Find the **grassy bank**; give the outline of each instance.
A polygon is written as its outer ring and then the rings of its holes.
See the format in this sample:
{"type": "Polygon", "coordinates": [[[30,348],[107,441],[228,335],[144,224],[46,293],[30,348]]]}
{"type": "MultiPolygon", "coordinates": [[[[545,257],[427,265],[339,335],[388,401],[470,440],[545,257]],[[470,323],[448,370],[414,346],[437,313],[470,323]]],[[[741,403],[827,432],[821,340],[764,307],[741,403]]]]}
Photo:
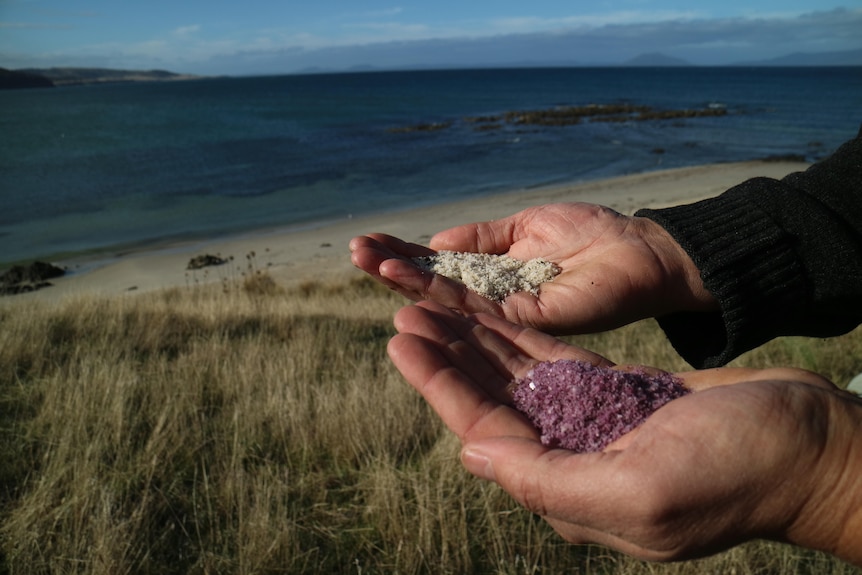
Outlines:
{"type": "MultiPolygon", "coordinates": [[[[782,545],[756,542],[698,562],[664,565],[644,564],[599,547],[566,545],[542,521],[524,511],[496,487],[474,479],[459,467],[457,442],[388,362],[385,354],[393,312],[405,302],[364,278],[335,285],[308,284],[286,292],[262,273],[216,286],[197,286],[109,299],[84,297],[59,303],[5,302],[0,308],[0,554],[0,572],[16,573],[562,573],[851,573],[855,570],[827,556],[782,545]]],[[[787,364],[816,369],[842,383],[855,373],[854,357],[862,357],[862,335],[856,333],[827,342],[791,338],[772,343],[742,360],[760,365],[787,364]]],[[[669,368],[684,368],[653,323],[645,322],[609,333],[577,340],[619,362],[642,362],[669,368]]]]}

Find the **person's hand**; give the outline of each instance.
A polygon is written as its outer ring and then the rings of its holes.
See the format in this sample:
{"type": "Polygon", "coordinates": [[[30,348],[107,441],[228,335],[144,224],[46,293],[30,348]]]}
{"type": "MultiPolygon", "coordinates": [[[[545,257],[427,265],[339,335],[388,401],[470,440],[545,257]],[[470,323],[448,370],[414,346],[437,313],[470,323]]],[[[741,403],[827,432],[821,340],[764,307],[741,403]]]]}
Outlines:
{"type": "Polygon", "coordinates": [[[546,205],[528,209],[504,219],[461,226],[438,233],[431,239],[430,249],[382,234],[355,237],[350,244],[353,264],[414,301],[429,299],[465,313],[489,312],[516,323],[555,333],[581,333],[611,329],[642,318],[658,316],[672,311],[713,309],[716,304],[701,282],[698,271],[687,255],[661,227],[646,218],[626,217],[606,207],[582,203],[546,205]],[[522,260],[541,258],[557,264],[563,271],[553,281],[542,285],[538,297],[525,293],[512,294],[500,305],[468,290],[464,285],[435,274],[421,271],[409,258],[435,253],[440,250],[503,254],[522,260]]]}
{"type": "Polygon", "coordinates": [[[609,366],[612,362],[583,349],[569,346],[553,337],[486,314],[465,318],[430,301],[399,310],[395,323],[399,333],[390,341],[389,356],[408,381],[420,392],[462,442],[462,462],[475,476],[496,482],[527,509],[540,515],[570,543],[601,543],[647,560],[674,560],[708,555],[752,538],[770,538],[830,552],[862,565],[862,402],[817,375],[803,370],[726,368],[675,374],[696,392],[666,404],[640,426],[599,453],[581,454],[543,446],[530,422],[510,405],[506,388],[514,377],[520,377],[539,361],[569,358],[609,366]]]}

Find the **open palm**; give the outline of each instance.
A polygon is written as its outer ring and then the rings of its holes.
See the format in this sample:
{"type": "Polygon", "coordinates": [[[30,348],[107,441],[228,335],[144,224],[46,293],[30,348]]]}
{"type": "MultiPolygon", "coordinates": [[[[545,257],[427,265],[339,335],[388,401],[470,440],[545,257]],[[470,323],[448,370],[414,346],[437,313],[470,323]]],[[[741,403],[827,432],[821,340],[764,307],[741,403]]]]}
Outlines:
{"type": "Polygon", "coordinates": [[[859,419],[859,403],[819,376],[803,370],[778,368],[763,370],[728,368],[675,374],[696,392],[665,405],[638,428],[599,453],[581,454],[544,447],[528,420],[510,406],[507,385],[539,361],[568,358],[609,366],[611,361],[540,332],[485,314],[465,318],[429,301],[402,309],[395,318],[399,334],[390,342],[389,355],[403,375],[425,398],[462,442],[462,462],[477,476],[497,482],[526,508],[542,516],[569,542],[599,542],[645,559],[664,560],[703,556],[753,537],[773,538],[823,548],[843,515],[817,513],[812,525],[810,508],[826,510],[842,477],[853,430],[837,434],[834,426],[859,419]]]}
{"type": "Polygon", "coordinates": [[[500,220],[459,226],[439,233],[431,240],[430,249],[382,234],[372,234],[355,238],[350,244],[353,264],[413,300],[429,299],[465,313],[488,312],[517,323],[556,333],[577,333],[605,330],[640,319],[682,309],[703,309],[712,304],[708,294],[691,286],[699,282],[688,258],[661,228],[649,220],[624,216],[608,208],[583,202],[538,206],[500,220]],[[423,272],[411,261],[412,257],[431,254],[435,249],[511,255],[520,260],[539,258],[556,263],[563,271],[554,281],[542,285],[538,297],[525,293],[512,294],[500,305],[468,290],[464,285],[435,274],[423,272]]]}

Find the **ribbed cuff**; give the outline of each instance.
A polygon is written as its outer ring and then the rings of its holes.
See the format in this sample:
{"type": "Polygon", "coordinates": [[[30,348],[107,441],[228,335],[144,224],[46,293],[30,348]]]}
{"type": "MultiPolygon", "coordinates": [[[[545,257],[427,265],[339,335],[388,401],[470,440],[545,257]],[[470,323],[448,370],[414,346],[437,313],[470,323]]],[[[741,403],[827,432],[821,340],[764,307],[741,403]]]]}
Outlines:
{"type": "Polygon", "coordinates": [[[767,194],[776,181],[758,177],[735,187],[718,197],[686,205],[657,210],[640,210],[635,215],[651,219],[666,229],[689,255],[700,271],[704,285],[718,301],[721,311],[715,314],[682,312],[659,318],[659,323],[680,355],[695,367],[714,367],[723,365],[742,353],[760,345],[780,334],[794,306],[805,298],[806,283],[794,249],[795,239],[777,226],[773,218],[752,199],[752,194],[767,194]]]}

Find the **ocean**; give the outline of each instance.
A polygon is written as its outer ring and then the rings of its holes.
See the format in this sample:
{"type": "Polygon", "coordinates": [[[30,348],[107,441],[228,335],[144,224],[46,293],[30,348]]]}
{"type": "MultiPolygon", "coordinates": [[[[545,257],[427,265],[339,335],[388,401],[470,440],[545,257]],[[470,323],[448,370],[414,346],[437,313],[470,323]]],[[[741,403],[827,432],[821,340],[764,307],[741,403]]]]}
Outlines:
{"type": "Polygon", "coordinates": [[[124,250],[198,238],[214,238],[256,230],[303,228],[350,217],[558,183],[583,181],[666,168],[784,156],[822,159],[858,132],[862,119],[862,68],[684,68],[594,68],[428,71],[215,78],[179,82],[98,85],[0,92],[0,266],[35,259],[54,260],[75,255],[107,256],[124,250]],[[727,112],[699,117],[615,122],[584,120],[572,125],[536,125],[502,121],[499,117],[509,111],[550,110],[564,106],[621,105],[664,111],[695,109],[727,112]]]}

